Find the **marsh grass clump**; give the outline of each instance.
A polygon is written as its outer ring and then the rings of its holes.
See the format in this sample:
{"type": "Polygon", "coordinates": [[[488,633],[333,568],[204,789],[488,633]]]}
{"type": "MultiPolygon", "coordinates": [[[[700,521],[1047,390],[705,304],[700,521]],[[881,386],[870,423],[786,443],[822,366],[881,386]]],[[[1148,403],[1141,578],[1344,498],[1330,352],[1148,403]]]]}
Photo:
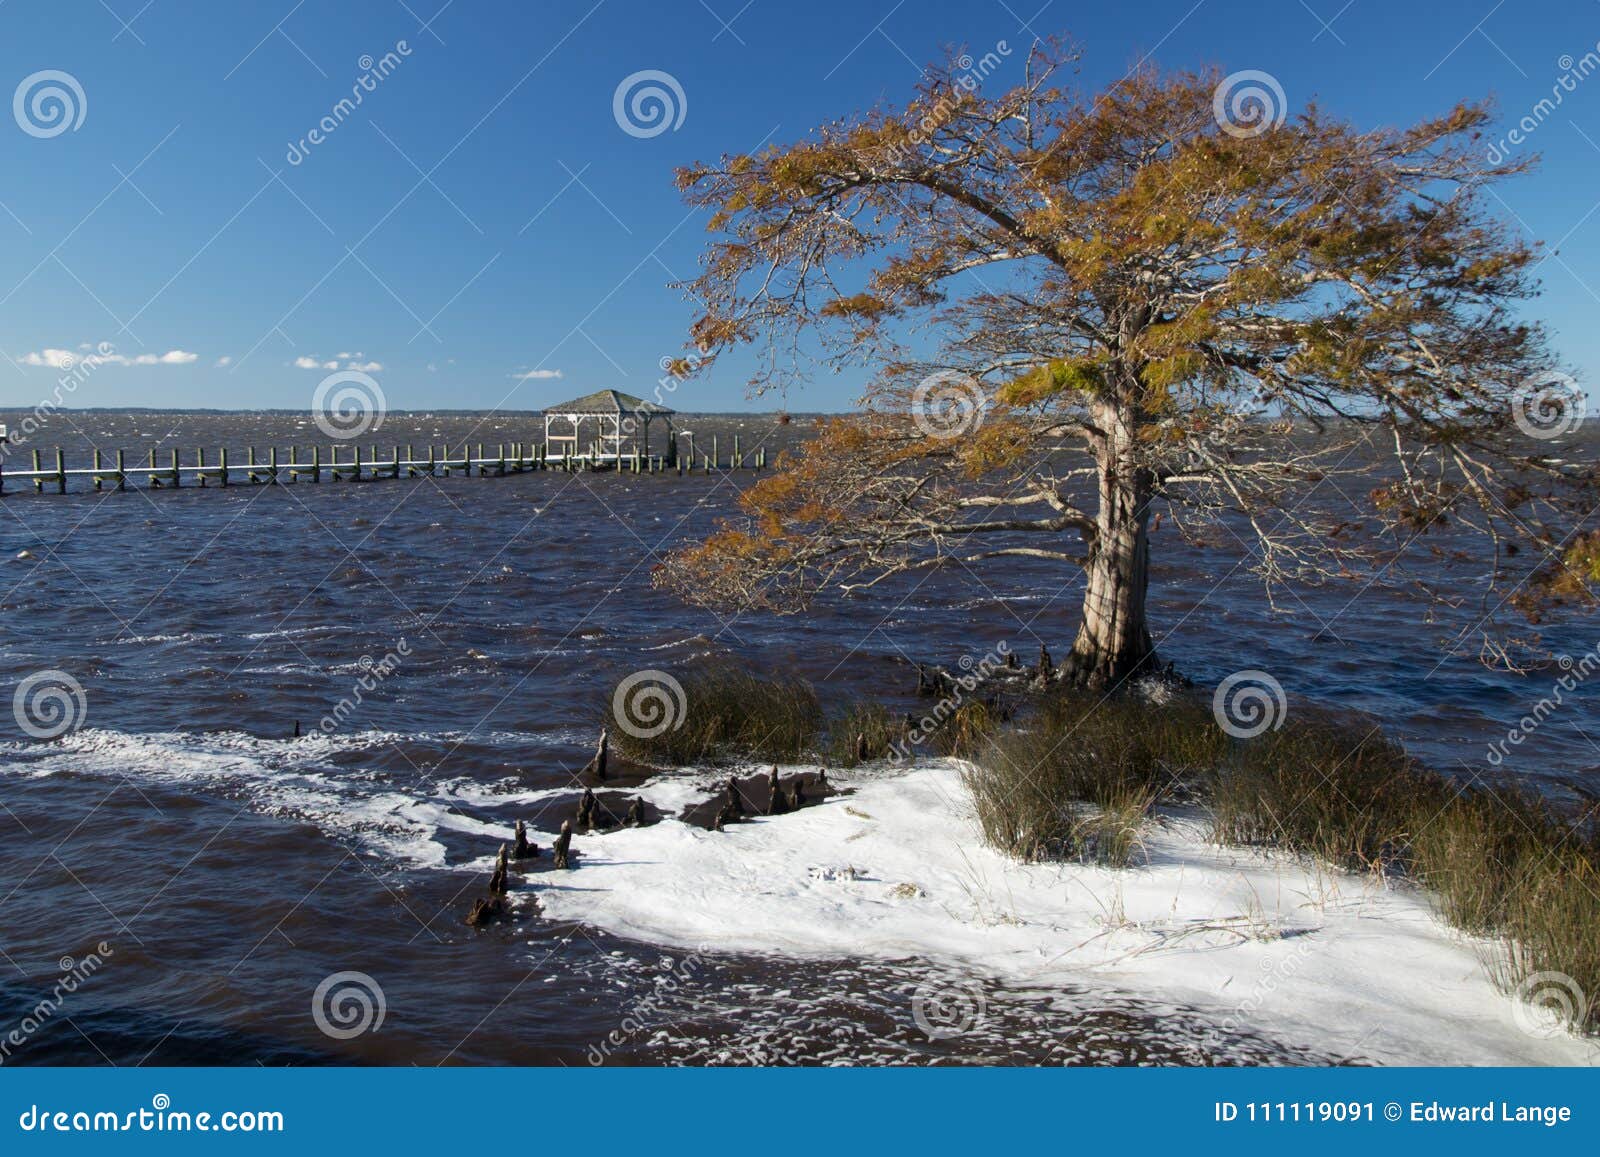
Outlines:
{"type": "Polygon", "coordinates": [[[999,711],[986,702],[974,700],[962,703],[949,713],[928,738],[931,746],[939,754],[961,758],[970,758],[980,750],[999,722],[999,711]]]}
{"type": "Polygon", "coordinates": [[[821,708],[815,691],[807,681],[794,677],[764,676],[737,669],[701,669],[682,677],[681,719],[656,735],[640,736],[623,727],[613,728],[614,744],[625,757],[641,762],[674,767],[732,756],[775,761],[800,760],[815,750],[820,732],[821,708]]]}
{"type": "Polygon", "coordinates": [[[1501,987],[1524,998],[1523,986],[1544,976],[1561,977],[1559,990],[1540,989],[1579,1031],[1600,1028],[1600,845],[1591,816],[1563,817],[1544,798],[1506,786],[1463,786],[1417,763],[1375,729],[1316,719],[1289,724],[1281,731],[1240,745],[1233,759],[1216,771],[1209,793],[1215,836],[1221,842],[1271,845],[1348,868],[1409,877],[1427,891],[1443,919],[1466,932],[1495,941],[1489,952],[1489,972],[1501,987]]]}
{"type": "Polygon", "coordinates": [[[983,835],[990,846],[1024,861],[1075,859],[1122,867],[1136,861],[1147,816],[1161,802],[1187,798],[1207,806],[1213,839],[1226,844],[1275,848],[1347,869],[1409,879],[1426,890],[1447,922],[1486,941],[1489,973],[1503,989],[1560,1011],[1577,1030],[1600,1030],[1600,807],[1581,817],[1566,816],[1541,797],[1508,787],[1465,786],[1422,765],[1370,723],[1308,713],[1252,740],[1234,740],[1221,731],[1202,702],[1183,700],[1156,707],[1128,699],[1106,701],[1066,698],[1050,702],[1025,727],[989,736],[964,773],[983,835]]]}
{"type": "Polygon", "coordinates": [[[1217,842],[1286,848],[1350,870],[1384,869],[1396,859],[1417,816],[1443,807],[1454,789],[1440,777],[1425,774],[1401,746],[1382,736],[1376,727],[1360,729],[1318,719],[1288,723],[1284,728],[1238,744],[1230,757],[1212,770],[1205,792],[1212,814],[1212,833],[1217,842]]]}
{"type": "Polygon", "coordinates": [[[1600,836],[1595,835],[1593,812],[1576,822],[1558,815],[1546,800],[1507,788],[1488,788],[1462,794],[1429,820],[1419,820],[1408,849],[1416,876],[1436,899],[1441,915],[1468,932],[1499,941],[1488,962],[1492,977],[1505,989],[1560,1009],[1575,1028],[1600,1029],[1600,836]]]}
{"type": "Polygon", "coordinates": [[[1025,860],[1083,857],[1086,846],[1122,849],[1107,856],[1090,856],[1103,862],[1125,862],[1135,846],[1138,828],[1152,807],[1220,757],[1228,741],[1209,712],[1185,700],[1156,709],[1131,700],[1101,700],[1070,694],[1050,701],[1033,726],[992,734],[975,753],[966,777],[985,839],[994,847],[1025,860]],[[1106,836],[1112,830],[1125,834],[1112,841],[1106,836]]]}
{"type": "Polygon", "coordinates": [[[1079,775],[1072,759],[1059,758],[1044,734],[1008,732],[991,739],[977,759],[967,764],[962,774],[975,806],[980,829],[988,845],[1023,862],[1079,860],[1129,867],[1140,844],[1140,830],[1160,795],[1152,785],[1134,778],[1118,780],[1110,776],[1090,781],[1079,775]]]}
{"type": "Polygon", "coordinates": [[[1142,831],[1157,798],[1153,792],[1139,788],[1131,788],[1114,796],[1107,802],[1079,817],[1074,829],[1072,853],[1079,859],[1119,868],[1131,867],[1143,848],[1142,831]]]}
{"type": "Polygon", "coordinates": [[[886,758],[905,731],[903,723],[895,719],[881,703],[859,699],[851,702],[840,716],[829,725],[828,757],[833,766],[854,767],[863,763],[886,758]]]}

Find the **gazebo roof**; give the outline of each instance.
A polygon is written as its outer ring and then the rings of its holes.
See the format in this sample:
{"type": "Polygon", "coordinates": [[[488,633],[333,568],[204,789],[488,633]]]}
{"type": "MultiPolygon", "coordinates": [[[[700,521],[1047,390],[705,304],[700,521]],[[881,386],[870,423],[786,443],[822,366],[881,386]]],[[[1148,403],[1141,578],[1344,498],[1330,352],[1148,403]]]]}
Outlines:
{"type": "Polygon", "coordinates": [[[544,412],[558,414],[598,414],[607,415],[640,414],[652,416],[675,414],[674,410],[613,389],[604,389],[563,403],[546,407],[544,412]]]}

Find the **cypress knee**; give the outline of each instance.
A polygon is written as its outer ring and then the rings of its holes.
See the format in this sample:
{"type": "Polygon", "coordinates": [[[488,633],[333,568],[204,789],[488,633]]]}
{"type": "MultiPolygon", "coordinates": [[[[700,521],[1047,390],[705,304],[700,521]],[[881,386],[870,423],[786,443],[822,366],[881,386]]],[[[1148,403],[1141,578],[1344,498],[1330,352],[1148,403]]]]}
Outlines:
{"type": "Polygon", "coordinates": [[[607,774],[609,730],[602,727],[596,752],[584,769],[584,774],[590,774],[603,781],[607,774]]]}
{"type": "Polygon", "coordinates": [[[787,800],[781,782],[778,770],[774,765],[769,776],[769,794],[768,815],[776,816],[786,813],[789,809],[787,800]]]}
{"type": "Polygon", "coordinates": [[[504,904],[500,897],[496,896],[480,897],[474,904],[466,919],[467,925],[473,927],[482,927],[502,915],[504,910],[504,904]]]}
{"type": "Polygon", "coordinates": [[[507,877],[508,871],[508,850],[506,845],[502,844],[499,850],[496,868],[491,877],[489,888],[490,893],[496,895],[504,895],[508,889],[507,877]]]}

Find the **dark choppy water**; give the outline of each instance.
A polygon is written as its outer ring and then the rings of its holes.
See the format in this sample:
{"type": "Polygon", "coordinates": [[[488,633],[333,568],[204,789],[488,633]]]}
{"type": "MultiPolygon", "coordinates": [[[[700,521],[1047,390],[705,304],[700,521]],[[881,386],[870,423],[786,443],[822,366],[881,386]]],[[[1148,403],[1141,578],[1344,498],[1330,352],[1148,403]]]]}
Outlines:
{"type": "MultiPolygon", "coordinates": [[[[754,1063],[793,1061],[1211,1063],[1332,1060],[1308,1044],[1230,1034],[1220,1043],[1198,1013],[1093,993],[992,995],[982,1030],[932,1041],[911,1022],[908,994],[931,973],[919,964],[799,963],[719,955],[663,996],[671,955],[584,927],[552,926],[533,915],[479,934],[461,923],[484,878],[462,867],[491,853],[512,818],[571,810],[573,770],[582,764],[610,689],[626,673],[722,654],[808,676],[829,701],[910,686],[909,661],[982,656],[1003,640],[1022,655],[1067,649],[1076,613],[1077,580],[1041,562],[919,576],[798,618],[719,619],[652,590],[649,569],[671,542],[705,531],[750,475],[718,479],[547,473],[506,478],[37,496],[11,484],[0,504],[0,637],[11,691],[32,672],[64,670],[84,686],[86,725],[54,744],[31,741],[0,711],[0,1018],[20,1023],[60,974],[103,940],[113,949],[100,970],[5,1062],[588,1063],[596,1044],[627,1022],[612,1061],[754,1063]],[[381,974],[387,1007],[384,1029],[341,1041],[319,1031],[309,1013],[316,984],[341,969],[381,974]],[[295,720],[311,731],[401,639],[410,654],[329,734],[289,739],[295,720]]],[[[1283,616],[1265,611],[1235,542],[1204,556],[1159,533],[1154,615],[1165,655],[1202,683],[1247,666],[1275,673],[1294,702],[1312,698],[1373,712],[1439,767],[1483,774],[1485,748],[1551,686],[1556,670],[1517,679],[1478,666],[1470,610],[1429,622],[1405,593],[1379,587],[1302,592],[1283,616]]],[[[289,415],[73,413],[52,420],[52,446],[148,449],[311,443],[310,423],[289,415]]],[[[1599,695],[1582,687],[1505,765],[1558,794],[1600,788],[1600,752],[1585,734],[1599,695]]],[[[536,435],[534,418],[391,415],[382,444],[523,441],[536,435]]],[[[803,431],[754,417],[690,420],[703,446],[712,431],[777,448],[803,431]]],[[[1544,624],[1553,648],[1578,656],[1599,642],[1591,619],[1544,624]]]]}

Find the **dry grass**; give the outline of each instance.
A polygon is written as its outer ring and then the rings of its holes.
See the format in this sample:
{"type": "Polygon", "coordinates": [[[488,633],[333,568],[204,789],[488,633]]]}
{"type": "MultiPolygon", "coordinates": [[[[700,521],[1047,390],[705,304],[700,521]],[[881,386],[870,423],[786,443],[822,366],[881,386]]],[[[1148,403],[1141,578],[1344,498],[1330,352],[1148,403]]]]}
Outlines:
{"type": "Polygon", "coordinates": [[[1024,860],[1083,857],[1088,847],[1101,862],[1125,862],[1132,853],[1143,818],[1159,799],[1220,758],[1227,740],[1208,713],[1185,702],[1154,710],[1130,701],[1106,701],[1074,696],[1051,701],[1034,727],[1004,731],[989,737],[976,752],[967,779],[984,836],[992,846],[1024,860]],[[1082,803],[1099,810],[1085,814],[1082,803]],[[1118,849],[1106,857],[1100,848],[1118,849]],[[1112,830],[1123,833],[1115,839],[1108,838],[1112,830]]]}
{"type": "Polygon", "coordinates": [[[1373,727],[1305,717],[1249,742],[1232,741],[1218,729],[1205,705],[1187,701],[1154,708],[1129,700],[1091,705],[1071,700],[1054,704],[1026,730],[1002,732],[984,745],[967,777],[986,842],[1018,859],[1085,859],[1123,865],[1136,858],[1141,824],[1153,805],[1176,792],[1196,795],[1211,811],[1213,835],[1219,842],[1278,848],[1347,869],[1410,878],[1427,890],[1448,923],[1494,942],[1490,973],[1509,992],[1540,972],[1568,976],[1582,995],[1571,1012],[1574,1027],[1600,1030],[1600,838],[1592,815],[1573,819],[1537,797],[1507,788],[1468,787],[1423,767],[1373,727]]]}
{"type": "Polygon", "coordinates": [[[799,678],[760,676],[737,669],[710,668],[693,671],[680,678],[685,702],[682,723],[655,736],[641,739],[620,728],[612,728],[616,748],[628,758],[656,765],[681,766],[734,756],[775,761],[791,761],[803,758],[815,751],[820,732],[821,709],[813,687],[799,678]]]}
{"type": "Polygon", "coordinates": [[[902,721],[895,719],[883,705],[872,701],[854,700],[829,726],[829,744],[827,756],[832,766],[855,767],[862,763],[883,759],[889,755],[893,744],[902,737],[904,730],[902,721]]]}
{"type": "Polygon", "coordinates": [[[976,700],[960,703],[927,739],[927,744],[938,754],[963,758],[970,758],[982,749],[998,724],[998,712],[988,704],[976,700]]]}

